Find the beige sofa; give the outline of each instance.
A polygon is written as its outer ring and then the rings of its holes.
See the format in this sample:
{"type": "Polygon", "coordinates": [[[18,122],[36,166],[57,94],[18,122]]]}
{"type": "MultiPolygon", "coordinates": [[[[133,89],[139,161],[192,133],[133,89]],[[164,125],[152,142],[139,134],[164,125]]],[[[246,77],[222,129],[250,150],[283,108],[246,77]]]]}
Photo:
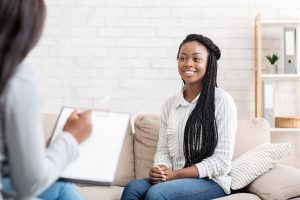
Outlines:
{"type": "MultiPolygon", "coordinates": [[[[120,199],[124,186],[130,181],[136,178],[140,178],[147,177],[149,169],[152,165],[158,139],[159,117],[155,115],[141,115],[135,118],[133,132],[131,125],[128,129],[124,143],[122,152],[113,186],[109,187],[91,186],[87,186],[79,185],[79,189],[86,200],[115,200],[120,199]]],[[[240,199],[244,200],[273,199],[287,199],[300,200],[300,170],[295,168],[282,165],[278,165],[257,179],[248,186],[240,191],[235,191],[231,195],[218,199],[227,200],[231,200],[240,199]]],[[[264,119],[252,119],[250,120],[240,120],[238,123],[238,129],[236,135],[236,141],[234,155],[234,159],[253,147],[270,141],[269,125],[264,119]]],[[[45,125],[47,134],[52,130],[55,120],[55,115],[49,115],[45,114],[45,125]]]]}

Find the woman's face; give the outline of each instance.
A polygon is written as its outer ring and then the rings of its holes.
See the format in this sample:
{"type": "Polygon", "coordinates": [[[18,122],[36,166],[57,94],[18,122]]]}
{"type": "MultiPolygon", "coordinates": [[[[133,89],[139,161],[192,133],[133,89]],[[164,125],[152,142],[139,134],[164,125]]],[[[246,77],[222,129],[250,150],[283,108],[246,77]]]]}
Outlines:
{"type": "Polygon", "coordinates": [[[185,82],[185,85],[202,84],[203,84],[203,78],[206,72],[208,59],[208,52],[206,47],[200,43],[196,41],[192,41],[184,44],[181,48],[179,54],[178,63],[178,67],[179,73],[181,77],[185,82]]]}

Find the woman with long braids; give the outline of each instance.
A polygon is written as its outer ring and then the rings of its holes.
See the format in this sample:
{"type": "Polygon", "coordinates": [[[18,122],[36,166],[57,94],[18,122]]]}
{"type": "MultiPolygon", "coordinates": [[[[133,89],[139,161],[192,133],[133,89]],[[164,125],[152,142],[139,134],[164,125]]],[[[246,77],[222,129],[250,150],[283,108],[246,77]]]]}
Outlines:
{"type": "Polygon", "coordinates": [[[122,200],[144,199],[149,200],[158,200],[162,199],[179,200],[208,200],[224,196],[230,193],[231,178],[228,174],[231,168],[231,161],[234,148],[236,125],[237,127],[237,116],[235,103],[230,95],[222,89],[217,88],[217,60],[221,57],[221,53],[218,47],[208,38],[201,35],[193,34],[189,34],[180,45],[177,56],[179,73],[184,83],[184,86],[180,93],[167,100],[163,106],[161,117],[160,131],[157,151],[154,158],[153,168],[150,170],[148,179],[144,179],[134,180],[126,186],[122,195],[122,200]]]}
{"type": "Polygon", "coordinates": [[[89,137],[91,133],[90,110],[80,114],[76,111],[73,112],[67,121],[60,136],[46,148],[44,138],[42,123],[42,106],[34,67],[23,62],[28,54],[38,42],[42,32],[46,11],[45,5],[43,0],[1,0],[0,3],[0,172],[0,200],[5,199],[31,200],[31,199],[60,200],[81,200],[83,199],[72,183],[57,181],[64,168],[76,158],[79,152],[78,148],[79,144],[89,137]]]}

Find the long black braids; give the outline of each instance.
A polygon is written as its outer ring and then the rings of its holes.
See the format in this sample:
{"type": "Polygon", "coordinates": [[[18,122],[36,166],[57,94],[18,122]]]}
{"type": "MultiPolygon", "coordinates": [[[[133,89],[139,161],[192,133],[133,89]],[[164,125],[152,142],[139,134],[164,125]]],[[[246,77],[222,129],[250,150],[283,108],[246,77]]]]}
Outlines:
{"type": "Polygon", "coordinates": [[[195,34],[190,34],[183,41],[180,46],[178,51],[177,58],[179,57],[180,50],[183,44],[188,43],[186,42],[196,41],[204,45],[207,49],[209,54],[206,72],[204,76],[204,84],[203,89],[194,109],[191,113],[188,119],[185,127],[184,136],[184,147],[185,163],[185,167],[188,167],[200,162],[204,159],[212,155],[216,147],[218,140],[218,134],[216,121],[215,116],[215,87],[217,87],[217,61],[220,57],[221,53],[218,47],[208,38],[201,35],[195,34]]]}

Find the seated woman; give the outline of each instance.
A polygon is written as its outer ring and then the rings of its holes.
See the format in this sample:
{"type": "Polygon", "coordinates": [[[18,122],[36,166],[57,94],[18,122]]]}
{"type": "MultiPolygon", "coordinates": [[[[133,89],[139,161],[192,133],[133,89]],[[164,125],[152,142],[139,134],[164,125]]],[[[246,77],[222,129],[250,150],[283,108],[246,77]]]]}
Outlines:
{"type": "Polygon", "coordinates": [[[193,34],[189,34],[180,45],[177,56],[179,73],[183,81],[184,86],[180,92],[166,101],[162,108],[160,131],[158,145],[154,160],[153,168],[150,170],[148,179],[141,179],[130,182],[125,188],[122,195],[122,200],[144,199],[149,200],[168,199],[177,200],[208,200],[224,196],[230,193],[230,189],[231,179],[229,175],[233,153],[237,123],[237,119],[236,106],[232,98],[228,93],[221,89],[217,88],[217,61],[221,55],[219,48],[208,38],[201,35],[193,34]]]}
{"type": "Polygon", "coordinates": [[[38,198],[48,200],[82,200],[81,196],[72,183],[60,182],[56,182],[65,167],[77,157],[79,144],[90,136],[92,127],[91,126],[90,111],[85,112],[80,114],[76,111],[73,112],[67,121],[60,136],[46,148],[44,138],[42,123],[42,108],[38,85],[34,68],[30,65],[24,63],[23,61],[39,40],[43,27],[46,10],[43,0],[1,0],[0,3],[0,169],[1,173],[0,188],[0,199],[34,199],[38,198]]]}

